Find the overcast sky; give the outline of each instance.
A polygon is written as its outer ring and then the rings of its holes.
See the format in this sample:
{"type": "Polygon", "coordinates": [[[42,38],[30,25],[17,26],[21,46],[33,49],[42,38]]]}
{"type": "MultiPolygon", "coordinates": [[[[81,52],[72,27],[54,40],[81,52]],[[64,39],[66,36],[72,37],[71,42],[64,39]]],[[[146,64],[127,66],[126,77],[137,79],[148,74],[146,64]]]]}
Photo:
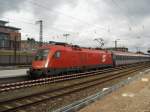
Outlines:
{"type": "Polygon", "coordinates": [[[103,38],[105,42],[105,47],[110,47],[114,46],[114,40],[118,39],[118,46],[120,47],[124,46],[129,48],[130,51],[135,51],[139,49],[145,52],[150,46],[150,36],[149,32],[150,26],[150,0],[0,0],[0,19],[5,20],[10,22],[9,25],[21,28],[22,39],[26,39],[27,37],[31,37],[37,40],[39,39],[39,25],[34,23],[38,20],[43,20],[44,41],[61,41],[65,42],[66,41],[70,43],[77,44],[83,46],[93,47],[97,47],[98,43],[93,39],[98,38],[103,38]],[[69,32],[70,36],[67,39],[62,35],[69,32]]]}

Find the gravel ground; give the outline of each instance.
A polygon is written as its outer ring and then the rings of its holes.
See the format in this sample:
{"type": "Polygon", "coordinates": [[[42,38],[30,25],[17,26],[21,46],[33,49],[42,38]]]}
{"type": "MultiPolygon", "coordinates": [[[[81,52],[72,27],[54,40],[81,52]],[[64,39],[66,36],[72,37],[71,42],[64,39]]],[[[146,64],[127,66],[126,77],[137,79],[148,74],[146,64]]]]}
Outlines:
{"type": "Polygon", "coordinates": [[[150,112],[150,73],[146,73],[148,74],[145,74],[140,78],[132,82],[128,85],[127,85],[112,93],[106,96],[102,99],[93,103],[86,107],[80,110],[79,112],[150,112]]]}
{"type": "MultiPolygon", "coordinates": [[[[78,92],[68,95],[67,95],[63,97],[50,100],[51,101],[44,102],[41,104],[36,104],[31,107],[21,110],[17,111],[18,112],[50,112],[64,106],[65,105],[67,105],[75,101],[80,100],[95,93],[96,93],[102,89],[104,88],[102,87],[107,87],[111,85],[113,84],[111,83],[118,83],[116,82],[121,81],[121,79],[115,80],[114,81],[110,83],[111,82],[106,83],[103,85],[98,85],[95,87],[88,88],[78,92]]],[[[15,92],[10,91],[10,97],[14,96],[16,94],[22,95],[25,94],[30,94],[34,92],[45,91],[47,89],[53,89],[54,87],[58,87],[63,84],[64,86],[68,84],[69,82],[69,84],[73,81],[69,80],[71,81],[66,81],[66,83],[62,82],[64,83],[57,85],[58,83],[49,84],[45,85],[42,85],[38,87],[37,86],[35,87],[24,89],[22,89],[22,93],[19,89],[19,91],[18,90],[14,91],[15,92]],[[21,92],[19,93],[17,92],[21,92]],[[35,91],[36,90],[38,91],[35,91]]],[[[2,99],[6,99],[8,98],[8,94],[7,92],[7,96],[5,92],[3,92],[5,93],[0,95],[1,97],[0,96],[1,101],[2,99]]],[[[79,79],[74,82],[78,83],[78,81],[82,80],[83,82],[83,79],[79,79]]],[[[126,78],[128,77],[127,75],[126,78]]],[[[123,77],[122,80],[124,79],[123,77]]]]}
{"type": "MultiPolygon", "coordinates": [[[[53,110],[57,110],[57,109],[74,102],[80,100],[96,93],[103,89],[103,87],[108,87],[121,81],[122,80],[123,80],[129,77],[129,76],[125,76],[125,77],[120,78],[107,83],[98,85],[94,87],[89,88],[81,90],[82,91],[75,92],[69,95],[64,96],[60,98],[53,99],[46,102],[43,102],[43,104],[34,105],[31,107],[24,109],[27,110],[23,112],[52,112],[53,110]],[[38,108],[39,107],[41,108],[38,108]]],[[[130,75],[130,76],[134,75],[135,75],[137,74],[134,74],[130,75]]],[[[19,112],[24,110],[19,110],[21,111],[16,111],[19,112]]],[[[90,112],[92,112],[91,110],[90,112]]]]}

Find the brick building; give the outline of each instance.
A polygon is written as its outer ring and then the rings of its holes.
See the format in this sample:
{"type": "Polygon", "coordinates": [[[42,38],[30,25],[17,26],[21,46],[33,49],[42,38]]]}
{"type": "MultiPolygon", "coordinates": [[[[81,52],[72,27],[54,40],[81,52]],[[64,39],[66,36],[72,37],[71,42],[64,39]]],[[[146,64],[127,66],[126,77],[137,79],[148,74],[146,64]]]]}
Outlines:
{"type": "MultiPolygon", "coordinates": [[[[32,52],[37,51],[35,50],[39,49],[39,42],[34,40],[35,39],[31,38],[28,40],[29,39],[25,40],[21,40],[21,51],[32,52]]],[[[48,45],[51,43],[45,42],[43,42],[43,46],[48,45]]]]}
{"type": "Polygon", "coordinates": [[[20,50],[21,46],[21,42],[20,44],[21,40],[21,33],[19,32],[20,28],[12,27],[13,26],[9,26],[5,25],[9,22],[0,20],[0,49],[7,50],[12,50],[17,49],[15,50],[20,50]]]}
{"type": "Polygon", "coordinates": [[[32,41],[25,40],[21,40],[21,51],[26,51],[31,52],[38,49],[39,47],[39,45],[37,41],[32,42],[32,41]]]}

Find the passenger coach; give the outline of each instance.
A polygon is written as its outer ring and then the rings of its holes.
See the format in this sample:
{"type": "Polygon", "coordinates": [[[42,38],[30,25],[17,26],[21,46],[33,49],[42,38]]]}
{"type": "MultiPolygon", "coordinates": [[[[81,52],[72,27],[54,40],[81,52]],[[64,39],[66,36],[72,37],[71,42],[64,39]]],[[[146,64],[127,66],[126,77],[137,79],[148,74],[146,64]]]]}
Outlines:
{"type": "Polygon", "coordinates": [[[112,52],[113,54],[113,60],[114,66],[117,66],[124,65],[137,63],[150,61],[150,56],[149,55],[137,54],[138,53],[124,52],[114,51],[112,52]]]}

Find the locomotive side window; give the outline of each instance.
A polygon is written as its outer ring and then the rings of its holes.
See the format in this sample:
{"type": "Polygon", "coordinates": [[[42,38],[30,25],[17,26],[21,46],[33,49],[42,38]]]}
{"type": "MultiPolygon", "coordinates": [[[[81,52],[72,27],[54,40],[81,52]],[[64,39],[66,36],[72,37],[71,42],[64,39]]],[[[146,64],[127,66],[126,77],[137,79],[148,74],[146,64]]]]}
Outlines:
{"type": "Polygon", "coordinates": [[[55,56],[55,58],[60,58],[61,56],[61,52],[60,51],[56,51],[55,56]]]}

